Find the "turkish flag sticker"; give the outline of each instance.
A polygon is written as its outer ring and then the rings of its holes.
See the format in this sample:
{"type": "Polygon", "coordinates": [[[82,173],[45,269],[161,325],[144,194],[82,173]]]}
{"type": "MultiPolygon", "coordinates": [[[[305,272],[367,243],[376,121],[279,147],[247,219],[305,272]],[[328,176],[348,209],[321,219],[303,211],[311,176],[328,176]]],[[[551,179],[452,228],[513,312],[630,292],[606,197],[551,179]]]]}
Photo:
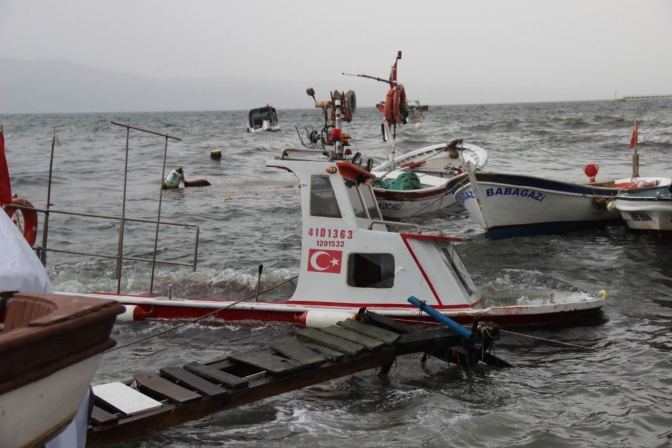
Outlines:
{"type": "Polygon", "coordinates": [[[327,273],[340,273],[341,271],[342,251],[311,249],[309,251],[308,271],[327,273]]]}

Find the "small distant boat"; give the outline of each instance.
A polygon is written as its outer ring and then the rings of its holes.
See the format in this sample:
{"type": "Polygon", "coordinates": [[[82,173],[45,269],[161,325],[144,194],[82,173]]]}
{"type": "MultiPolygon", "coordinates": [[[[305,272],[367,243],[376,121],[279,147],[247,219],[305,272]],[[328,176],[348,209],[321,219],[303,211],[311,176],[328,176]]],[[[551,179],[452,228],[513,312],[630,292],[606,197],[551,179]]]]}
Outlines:
{"type": "Polygon", "coordinates": [[[420,112],[427,112],[429,111],[429,107],[430,106],[421,104],[418,100],[409,100],[408,103],[408,109],[410,110],[414,110],[420,112]]]}
{"type": "Polygon", "coordinates": [[[617,95],[617,92],[615,92],[614,97],[612,100],[612,102],[625,102],[626,100],[626,98],[624,97],[619,98],[617,95]]]}
{"type": "Polygon", "coordinates": [[[657,233],[665,233],[672,232],[672,187],[668,185],[640,188],[620,193],[610,205],[610,208],[616,208],[630,229],[639,230],[651,231],[657,233]]]}
{"type": "MultiPolygon", "coordinates": [[[[420,104],[419,100],[408,100],[407,103],[407,109],[409,113],[409,118],[413,116],[418,117],[423,117],[422,112],[429,112],[429,106],[420,104]]],[[[378,103],[377,102],[376,107],[381,113],[385,113],[385,101],[382,101],[378,103]]]]}
{"type": "Polygon", "coordinates": [[[248,133],[255,132],[262,132],[267,131],[276,132],[281,130],[279,124],[276,109],[268,104],[266,106],[253,109],[250,110],[248,116],[248,122],[247,131],[248,133]]]}

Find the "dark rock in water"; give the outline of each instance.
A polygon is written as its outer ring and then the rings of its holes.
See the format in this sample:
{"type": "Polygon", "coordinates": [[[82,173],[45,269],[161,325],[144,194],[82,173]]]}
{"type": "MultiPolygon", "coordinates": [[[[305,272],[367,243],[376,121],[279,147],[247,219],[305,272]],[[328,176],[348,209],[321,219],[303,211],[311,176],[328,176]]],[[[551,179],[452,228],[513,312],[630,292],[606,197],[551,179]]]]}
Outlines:
{"type": "Polygon", "coordinates": [[[211,185],[207,180],[203,179],[193,179],[195,180],[185,181],[184,182],[185,187],[200,187],[209,186],[211,185]]]}
{"type": "Polygon", "coordinates": [[[210,153],[210,157],[213,159],[221,159],[221,150],[217,149],[212,149],[210,153]]]}

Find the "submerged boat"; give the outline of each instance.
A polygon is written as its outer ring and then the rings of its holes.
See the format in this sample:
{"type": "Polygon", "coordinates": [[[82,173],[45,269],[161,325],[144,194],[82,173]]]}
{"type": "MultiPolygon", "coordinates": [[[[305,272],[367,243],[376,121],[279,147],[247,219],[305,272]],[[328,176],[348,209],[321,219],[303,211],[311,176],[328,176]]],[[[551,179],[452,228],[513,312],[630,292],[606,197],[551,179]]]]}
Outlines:
{"type": "Polygon", "coordinates": [[[247,131],[248,133],[255,132],[263,132],[265,131],[276,132],[281,130],[279,124],[277,113],[275,108],[267,104],[266,106],[253,109],[250,110],[248,116],[248,122],[247,131]]]}
{"type": "Polygon", "coordinates": [[[487,163],[488,157],[486,150],[458,139],[446,144],[430,145],[397,157],[373,168],[371,172],[377,176],[373,190],[382,214],[387,219],[404,219],[413,216],[419,216],[453,206],[459,207],[453,194],[458,187],[468,181],[464,166],[467,161],[481,168],[487,163]],[[398,185],[404,181],[404,177],[417,179],[407,190],[398,185]]]}
{"type": "Polygon", "coordinates": [[[469,182],[456,190],[454,194],[457,201],[467,209],[471,218],[480,224],[487,236],[494,239],[518,236],[559,233],[574,230],[603,226],[621,220],[620,212],[607,205],[615,198],[621,190],[636,187],[639,183],[665,185],[669,185],[672,179],[649,177],[629,178],[606,182],[584,184],[561,181],[520,174],[511,174],[468,170],[469,182]]]}
{"type": "MultiPolygon", "coordinates": [[[[461,239],[444,235],[440,229],[411,224],[385,221],[375,199],[370,181],[376,176],[368,169],[370,162],[362,166],[361,154],[346,155],[342,140],[336,137],[339,132],[332,132],[334,139],[330,148],[317,150],[288,148],[266,163],[267,167],[280,169],[293,173],[300,188],[302,228],[301,233],[302,248],[296,289],[286,300],[272,301],[259,300],[240,301],[96,293],[85,296],[112,299],[143,309],[147,318],[195,318],[209,315],[228,320],[253,320],[299,322],[334,319],[340,320],[365,308],[398,320],[414,323],[432,321],[428,315],[419,316],[416,308],[407,301],[413,295],[440,312],[463,324],[472,324],[475,318],[503,325],[531,325],[562,321],[596,312],[605,304],[604,298],[587,294],[572,294],[562,298],[556,297],[548,303],[507,306],[490,306],[472,280],[454,247],[461,239]],[[388,225],[401,229],[403,233],[388,231],[388,225]]],[[[334,130],[341,130],[342,109],[354,111],[346,105],[346,95],[332,95],[333,103],[323,105],[334,110],[334,130]]]]}
{"type": "Polygon", "coordinates": [[[669,234],[672,230],[672,187],[669,185],[625,191],[618,194],[610,205],[610,208],[614,208],[618,210],[630,229],[649,231],[661,234],[669,234]]]}

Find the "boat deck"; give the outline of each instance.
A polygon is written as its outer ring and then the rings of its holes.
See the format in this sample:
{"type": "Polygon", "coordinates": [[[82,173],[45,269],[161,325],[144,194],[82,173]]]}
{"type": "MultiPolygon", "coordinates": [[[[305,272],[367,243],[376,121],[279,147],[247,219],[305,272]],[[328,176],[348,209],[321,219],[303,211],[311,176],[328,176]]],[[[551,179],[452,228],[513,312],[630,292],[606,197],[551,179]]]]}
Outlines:
{"type": "Polygon", "coordinates": [[[154,373],[138,373],[126,381],[94,386],[95,404],[89,423],[87,446],[99,446],[130,439],[252,402],[374,368],[380,368],[379,376],[387,374],[397,356],[413,353],[429,353],[440,359],[469,366],[469,358],[458,358],[462,337],[447,328],[420,330],[370,312],[363,312],[357,320],[349,319],[323,329],[305,328],[298,331],[293,337],[273,343],[260,350],[225,356],[202,363],[193,362],[179,367],[165,367],[154,373]]]}

